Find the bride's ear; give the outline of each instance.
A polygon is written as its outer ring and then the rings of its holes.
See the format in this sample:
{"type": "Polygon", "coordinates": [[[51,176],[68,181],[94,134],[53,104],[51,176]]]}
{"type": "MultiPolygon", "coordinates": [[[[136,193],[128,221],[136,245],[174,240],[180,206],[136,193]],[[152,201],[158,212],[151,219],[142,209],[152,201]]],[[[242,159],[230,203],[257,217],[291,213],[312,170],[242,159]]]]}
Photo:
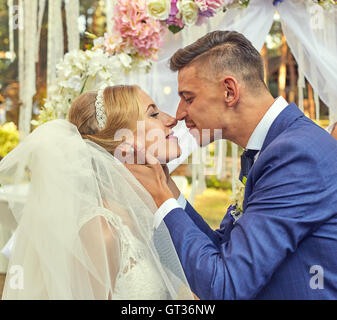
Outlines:
{"type": "Polygon", "coordinates": [[[126,154],[132,153],[133,155],[135,151],[135,150],[133,146],[132,144],[131,146],[131,144],[127,142],[124,142],[120,144],[117,148],[119,148],[120,151],[126,154]]]}
{"type": "Polygon", "coordinates": [[[113,156],[123,163],[134,164],[136,159],[135,158],[135,150],[133,146],[127,142],[122,142],[124,143],[119,144],[114,151],[114,152],[113,156]]]}

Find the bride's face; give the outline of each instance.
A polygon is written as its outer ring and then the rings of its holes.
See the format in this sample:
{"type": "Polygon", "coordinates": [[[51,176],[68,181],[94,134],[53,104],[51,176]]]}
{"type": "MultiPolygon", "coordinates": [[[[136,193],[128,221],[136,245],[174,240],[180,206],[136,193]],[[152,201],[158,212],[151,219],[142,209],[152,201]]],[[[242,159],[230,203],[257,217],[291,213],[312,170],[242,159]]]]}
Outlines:
{"type": "Polygon", "coordinates": [[[168,120],[170,116],[161,112],[151,98],[144,92],[141,89],[139,92],[139,99],[141,104],[144,111],[145,137],[145,150],[154,156],[162,163],[166,163],[180,156],[181,152],[177,137],[173,136],[172,121],[167,121],[164,123],[163,119],[168,120]],[[168,126],[168,122],[172,124],[168,126]]]}

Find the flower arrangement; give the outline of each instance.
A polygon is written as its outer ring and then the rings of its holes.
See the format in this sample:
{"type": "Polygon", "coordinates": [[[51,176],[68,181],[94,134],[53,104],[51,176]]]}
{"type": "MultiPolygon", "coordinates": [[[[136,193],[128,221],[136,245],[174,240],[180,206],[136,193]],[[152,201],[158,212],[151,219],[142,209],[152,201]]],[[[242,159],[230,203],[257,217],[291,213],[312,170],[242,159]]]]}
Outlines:
{"type": "Polygon", "coordinates": [[[46,100],[37,120],[32,121],[32,125],[40,125],[48,121],[55,119],[66,119],[72,102],[82,93],[91,90],[97,90],[103,86],[115,85],[123,81],[126,74],[132,69],[146,71],[150,66],[150,62],[144,59],[140,59],[131,56],[125,52],[112,53],[107,50],[108,43],[106,38],[99,38],[94,41],[94,47],[90,50],[84,51],[80,50],[67,53],[62,61],[57,66],[57,75],[54,84],[48,88],[48,97],[46,100]]]}
{"type": "Polygon", "coordinates": [[[8,122],[0,126],[0,159],[4,157],[19,144],[19,133],[16,126],[13,122],[8,122]]]}
{"type": "Polygon", "coordinates": [[[162,24],[168,28],[173,33],[179,32],[184,26],[199,25],[205,22],[209,18],[214,16],[218,12],[222,10],[227,4],[230,4],[235,1],[221,0],[147,0],[147,12],[149,16],[162,22],[162,24]]]}
{"type": "Polygon", "coordinates": [[[115,33],[111,36],[106,36],[104,44],[110,53],[119,53],[124,52],[136,57],[153,60],[156,60],[158,52],[163,43],[163,26],[160,21],[147,13],[147,2],[144,0],[137,0],[133,1],[125,0],[117,0],[115,8],[115,14],[113,20],[115,33]]]}

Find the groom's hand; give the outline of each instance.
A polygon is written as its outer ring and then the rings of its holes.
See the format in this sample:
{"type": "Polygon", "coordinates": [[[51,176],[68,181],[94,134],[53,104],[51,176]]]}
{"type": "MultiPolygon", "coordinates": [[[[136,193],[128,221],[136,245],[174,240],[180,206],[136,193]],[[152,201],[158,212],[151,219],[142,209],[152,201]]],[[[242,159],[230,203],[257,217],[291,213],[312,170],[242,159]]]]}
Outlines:
{"type": "MultiPolygon", "coordinates": [[[[152,196],[158,208],[167,200],[174,197],[174,196],[167,184],[167,177],[159,161],[154,157],[147,152],[145,153],[146,165],[141,165],[133,164],[135,165],[128,164],[124,164],[136,178],[152,196]]],[[[137,152],[143,152],[138,149],[137,152]]]]}
{"type": "Polygon", "coordinates": [[[162,167],[166,177],[167,184],[173,195],[175,199],[178,199],[179,197],[181,192],[180,191],[173,180],[169,173],[169,170],[166,164],[162,164],[162,167]]]}

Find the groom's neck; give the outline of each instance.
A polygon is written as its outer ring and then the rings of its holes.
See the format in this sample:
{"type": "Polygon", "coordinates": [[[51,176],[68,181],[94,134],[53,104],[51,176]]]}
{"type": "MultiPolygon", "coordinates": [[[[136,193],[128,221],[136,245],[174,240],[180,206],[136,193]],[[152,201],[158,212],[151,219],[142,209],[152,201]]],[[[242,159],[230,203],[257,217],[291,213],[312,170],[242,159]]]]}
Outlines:
{"type": "Polygon", "coordinates": [[[275,100],[271,94],[269,92],[256,96],[250,96],[245,99],[240,103],[239,110],[238,123],[236,132],[233,138],[234,142],[240,146],[244,148],[246,147],[250,137],[270,107],[271,107],[275,100]]]}

